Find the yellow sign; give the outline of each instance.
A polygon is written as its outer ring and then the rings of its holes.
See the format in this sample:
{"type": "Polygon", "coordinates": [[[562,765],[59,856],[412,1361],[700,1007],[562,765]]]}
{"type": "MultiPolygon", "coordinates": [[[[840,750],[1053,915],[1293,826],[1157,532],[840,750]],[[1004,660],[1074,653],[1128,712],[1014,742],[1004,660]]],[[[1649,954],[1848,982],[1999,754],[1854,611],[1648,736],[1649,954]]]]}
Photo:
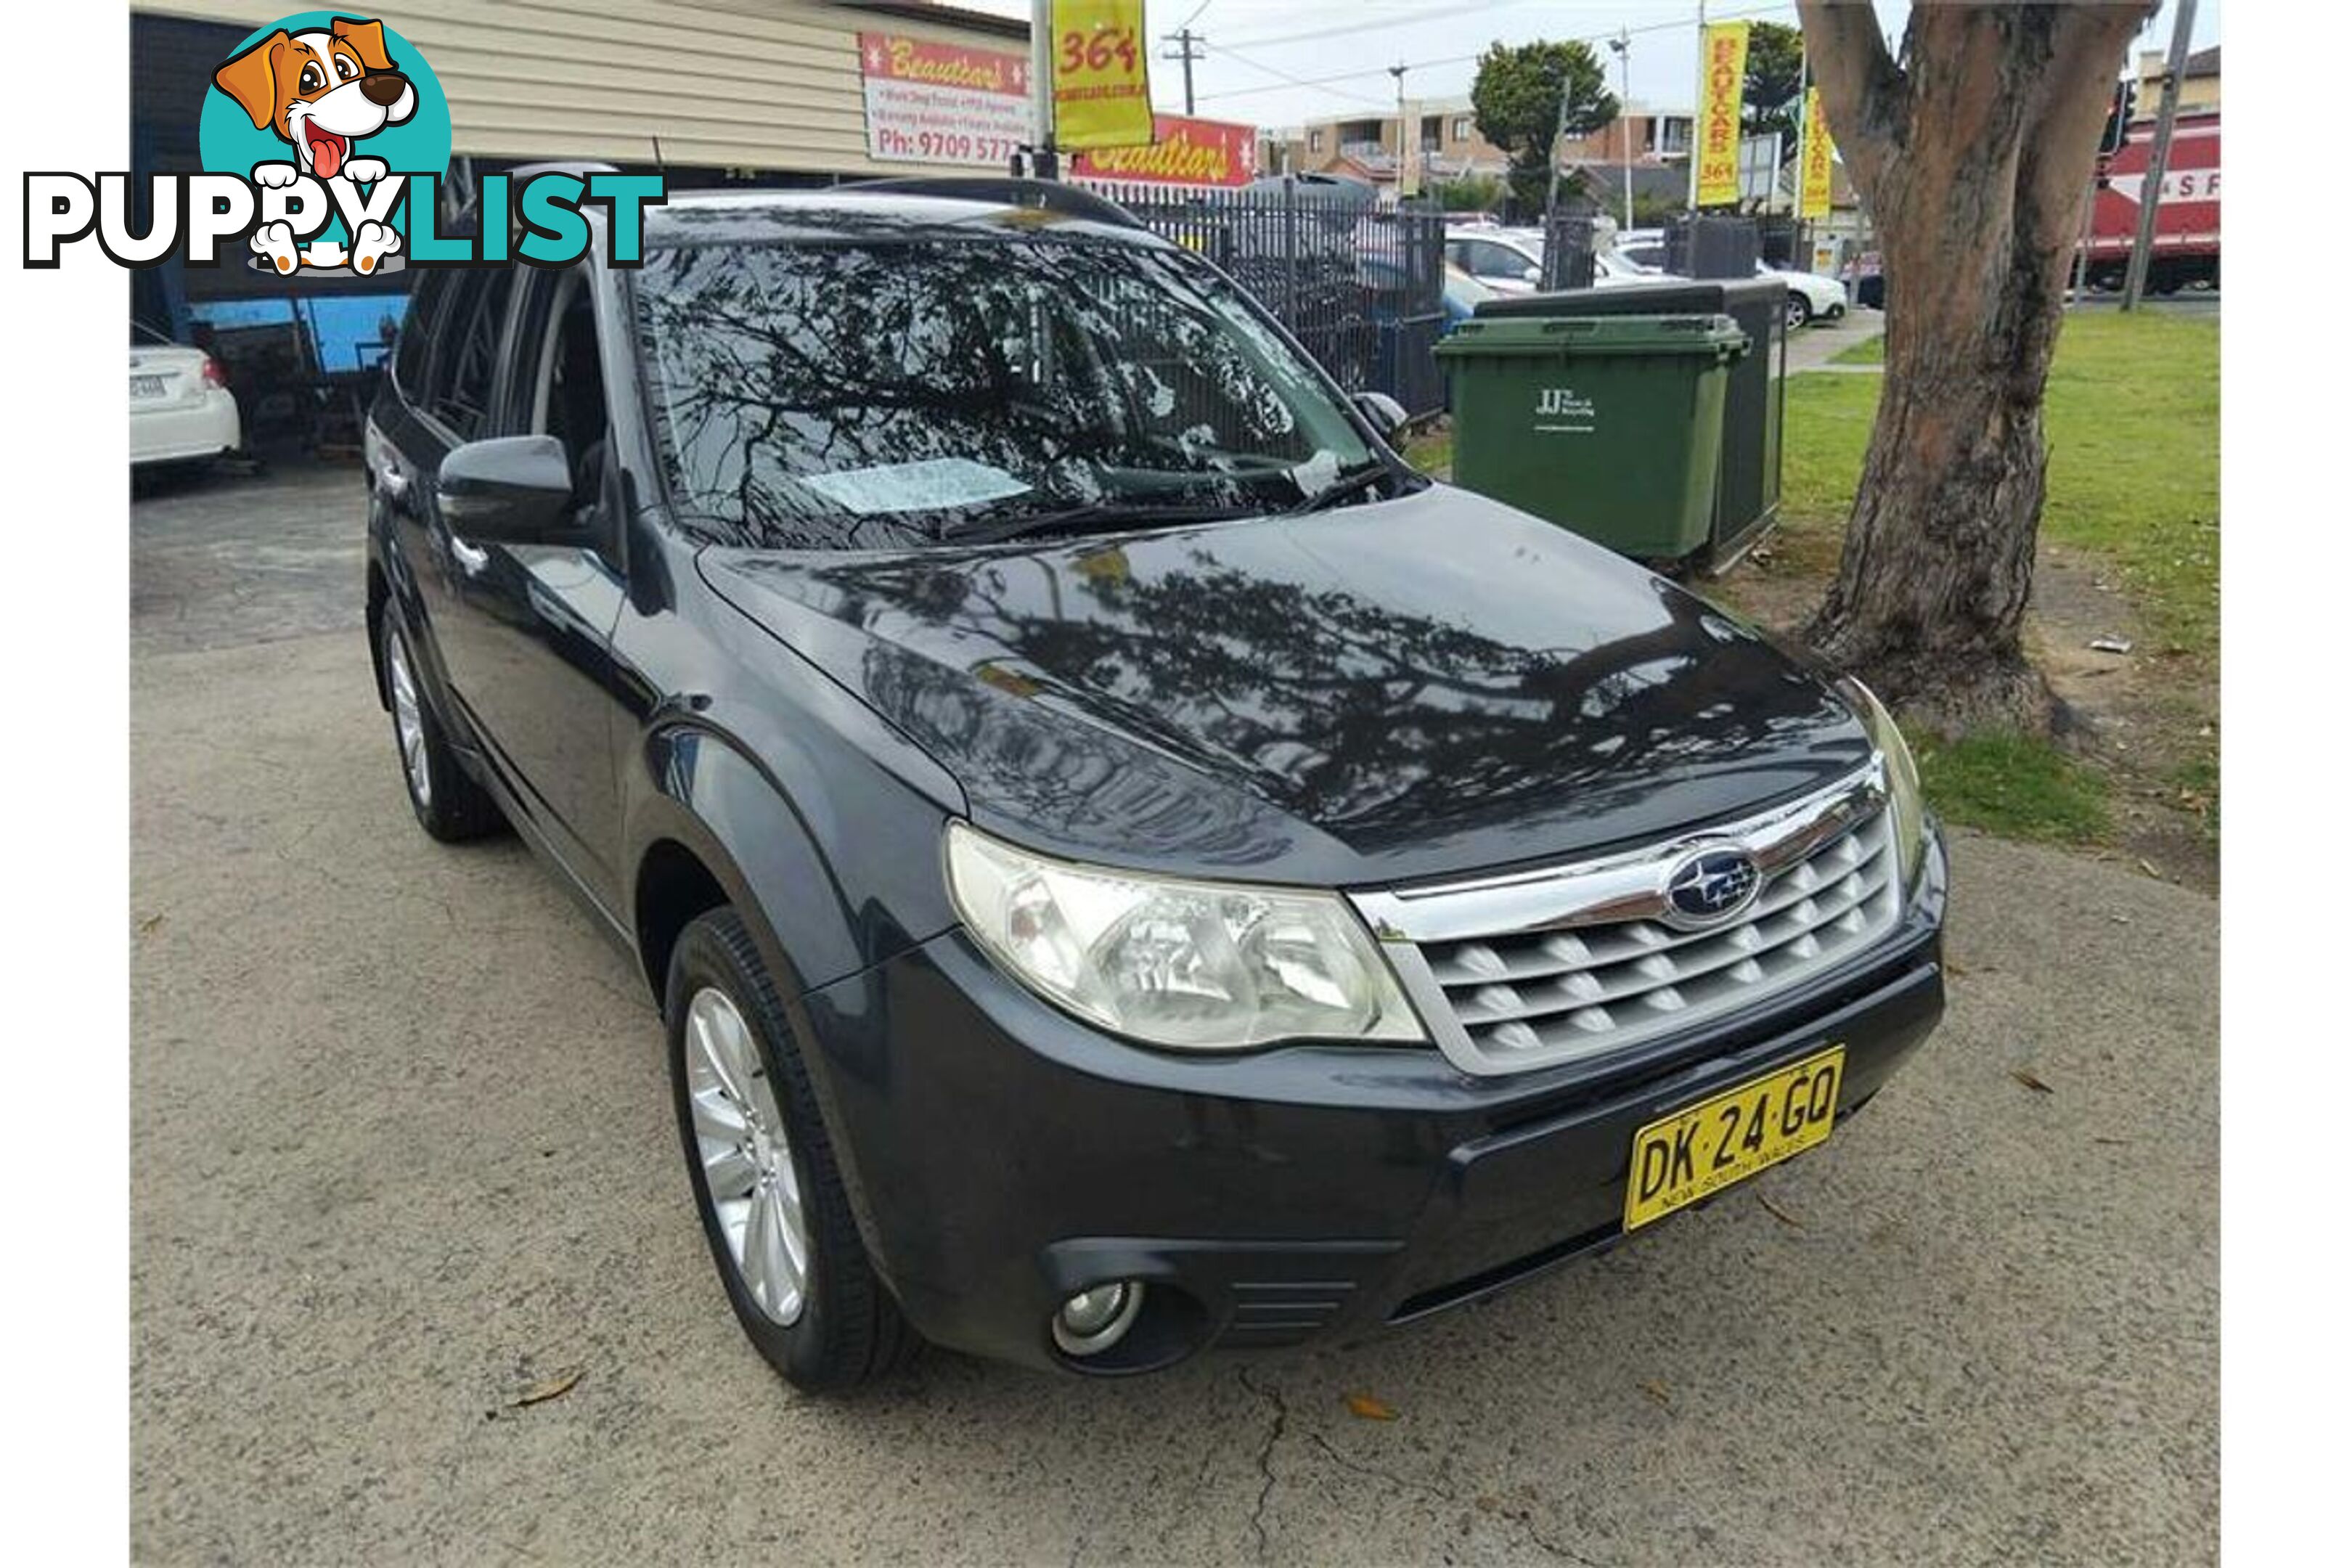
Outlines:
{"type": "Polygon", "coordinates": [[[1749,23],[1736,22],[1710,25],[1703,30],[1700,79],[1700,100],[1695,133],[1695,205],[1701,207],[1737,203],[1740,198],[1739,145],[1741,137],[1740,112],[1749,23]]]}
{"type": "Polygon", "coordinates": [[[1055,145],[1066,151],[1150,145],[1155,139],[1148,72],[1148,42],[1143,25],[1143,0],[1053,0],[1052,78],[1055,145]]]}
{"type": "Polygon", "coordinates": [[[1844,1047],[1839,1045],[1647,1125],[1635,1133],[1630,1156],[1622,1225],[1630,1232],[1824,1141],[1830,1134],[1843,1083],[1844,1047]]]}
{"type": "Polygon", "coordinates": [[[1808,220],[1828,216],[1832,207],[1833,148],[1822,105],[1819,88],[1808,89],[1804,110],[1800,217],[1808,220]]]}

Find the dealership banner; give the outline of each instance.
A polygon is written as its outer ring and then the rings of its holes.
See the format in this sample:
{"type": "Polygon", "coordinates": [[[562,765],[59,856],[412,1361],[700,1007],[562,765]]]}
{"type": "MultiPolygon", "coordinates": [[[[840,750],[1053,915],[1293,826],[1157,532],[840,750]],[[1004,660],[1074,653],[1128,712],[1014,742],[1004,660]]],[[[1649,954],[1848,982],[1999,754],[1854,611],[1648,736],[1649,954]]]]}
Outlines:
{"type": "Polygon", "coordinates": [[[1075,156],[1071,169],[1074,178],[1103,182],[1131,182],[1195,186],[1239,187],[1253,180],[1256,136],[1255,126],[1164,114],[1154,116],[1154,142],[1151,145],[1084,151],[1075,156]]]}
{"type": "Polygon", "coordinates": [[[1698,115],[1695,139],[1695,206],[1737,204],[1740,197],[1740,110],[1749,26],[1748,22],[1713,24],[1703,29],[1698,115]]]}
{"type": "Polygon", "coordinates": [[[1149,39],[1144,30],[1143,0],[1053,0],[1052,79],[1055,146],[1066,151],[1140,146],[1150,143],[1155,131],[1149,81],[1149,39]]]}
{"type": "Polygon", "coordinates": [[[1025,54],[990,50],[887,34],[859,33],[868,155],[877,161],[959,164],[1004,170],[1017,149],[1030,141],[1030,61],[1025,54]]]}
{"type": "Polygon", "coordinates": [[[1832,205],[1833,149],[1821,101],[1818,87],[1807,90],[1804,108],[1801,180],[1799,217],[1808,220],[1828,216],[1832,205]]]}

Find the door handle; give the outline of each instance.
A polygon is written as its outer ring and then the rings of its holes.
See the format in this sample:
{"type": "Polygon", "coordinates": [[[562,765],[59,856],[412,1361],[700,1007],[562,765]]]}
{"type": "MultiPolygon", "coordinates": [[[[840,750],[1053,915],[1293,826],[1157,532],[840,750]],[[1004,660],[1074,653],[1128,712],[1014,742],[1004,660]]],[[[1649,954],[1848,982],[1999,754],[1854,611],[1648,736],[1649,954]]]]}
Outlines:
{"type": "Polygon", "coordinates": [[[454,533],[447,535],[453,557],[461,569],[469,575],[477,575],[488,567],[489,558],[487,552],[467,542],[454,533]]]}
{"type": "Polygon", "coordinates": [[[409,489],[409,482],[404,473],[394,465],[387,463],[378,470],[378,482],[387,498],[395,503],[404,500],[409,489]]]}

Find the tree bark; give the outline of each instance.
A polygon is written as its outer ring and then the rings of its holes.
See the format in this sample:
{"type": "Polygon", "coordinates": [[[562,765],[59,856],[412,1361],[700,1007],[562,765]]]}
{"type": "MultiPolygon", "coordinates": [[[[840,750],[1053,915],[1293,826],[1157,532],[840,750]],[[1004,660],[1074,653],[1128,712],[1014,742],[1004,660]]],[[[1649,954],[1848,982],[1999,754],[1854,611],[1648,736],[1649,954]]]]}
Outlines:
{"type": "Polygon", "coordinates": [[[2153,8],[2148,0],[2063,4],[1914,4],[1898,60],[1890,57],[1868,0],[1800,0],[1799,10],[1830,129],[1876,225],[1887,289],[1882,397],[1834,586],[1805,635],[1832,659],[1858,670],[1907,718],[1947,733],[1984,726],[2047,727],[2053,711],[2047,685],[2025,657],[2021,638],[2046,478],[2042,402],[2063,311],[2065,281],[2110,86],[2130,37],[2153,8]]]}

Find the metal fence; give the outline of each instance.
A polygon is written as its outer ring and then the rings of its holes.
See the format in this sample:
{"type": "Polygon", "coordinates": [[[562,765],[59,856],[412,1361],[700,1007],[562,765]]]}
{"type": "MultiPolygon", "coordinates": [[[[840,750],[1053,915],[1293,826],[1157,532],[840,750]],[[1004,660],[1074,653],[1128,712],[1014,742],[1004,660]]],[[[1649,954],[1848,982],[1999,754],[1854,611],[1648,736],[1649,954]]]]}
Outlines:
{"type": "Polygon", "coordinates": [[[1149,229],[1208,257],[1255,295],[1345,389],[1385,392],[1416,416],[1441,408],[1445,388],[1433,352],[1444,328],[1442,213],[1423,209],[1381,209],[1288,182],[1241,190],[1197,191],[1150,185],[1099,184],[1088,187],[1123,206],[1149,229]]]}

